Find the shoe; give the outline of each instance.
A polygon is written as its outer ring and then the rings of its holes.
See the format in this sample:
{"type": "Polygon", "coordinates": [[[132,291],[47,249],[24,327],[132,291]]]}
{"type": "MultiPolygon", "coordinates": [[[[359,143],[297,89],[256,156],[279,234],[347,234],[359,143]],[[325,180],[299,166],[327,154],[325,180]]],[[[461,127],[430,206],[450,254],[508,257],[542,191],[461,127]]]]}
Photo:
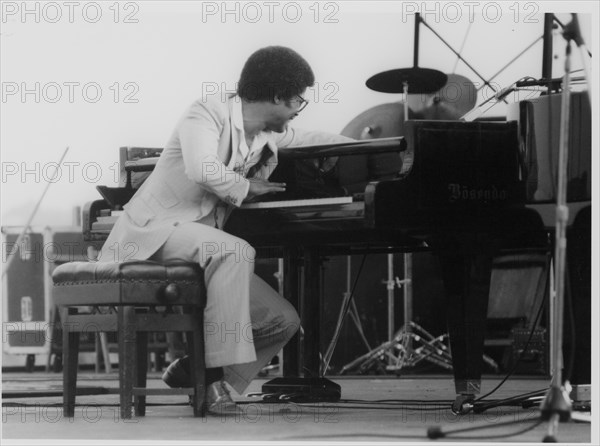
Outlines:
{"type": "Polygon", "coordinates": [[[214,415],[235,414],[238,412],[238,406],[233,400],[224,380],[220,380],[208,385],[206,391],[206,406],[209,413],[214,415]]]}
{"type": "Polygon", "coordinates": [[[171,388],[192,387],[192,382],[188,357],[184,357],[176,360],[171,363],[162,376],[162,380],[171,388]]]}
{"type": "MultiPolygon", "coordinates": [[[[232,398],[224,380],[220,379],[208,385],[206,389],[206,406],[209,413],[220,415],[229,413],[233,414],[237,413],[238,407],[232,398]]],[[[171,388],[193,387],[190,369],[189,357],[185,356],[172,362],[162,376],[162,380],[171,388]]],[[[190,395],[190,404],[192,404],[192,400],[190,395]]]]}

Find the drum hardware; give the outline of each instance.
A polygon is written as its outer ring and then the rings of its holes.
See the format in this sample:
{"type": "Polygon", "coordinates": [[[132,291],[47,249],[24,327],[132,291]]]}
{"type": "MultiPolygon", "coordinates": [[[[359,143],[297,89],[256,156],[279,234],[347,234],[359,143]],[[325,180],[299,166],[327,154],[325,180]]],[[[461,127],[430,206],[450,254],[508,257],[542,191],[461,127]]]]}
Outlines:
{"type": "Polygon", "coordinates": [[[395,102],[391,103],[386,103],[375,106],[365,111],[360,114],[347,124],[341,132],[341,134],[358,140],[383,138],[395,136],[400,136],[404,134],[403,127],[405,119],[404,116],[404,106],[402,102],[395,102]]]}
{"type": "Polygon", "coordinates": [[[414,41],[413,67],[389,70],[377,74],[369,78],[366,82],[366,86],[374,91],[390,93],[406,93],[407,88],[407,84],[410,85],[410,93],[434,93],[445,85],[447,78],[445,74],[437,70],[418,67],[419,47],[419,26],[422,20],[417,12],[415,16],[414,41]]]}
{"type": "Polygon", "coordinates": [[[397,373],[404,368],[413,367],[424,360],[448,370],[452,370],[452,360],[447,343],[449,335],[434,336],[428,332],[415,322],[411,321],[412,315],[412,254],[404,253],[404,274],[402,279],[393,276],[393,255],[388,255],[388,280],[384,281],[388,290],[388,314],[388,331],[390,340],[384,343],[342,367],[340,374],[356,369],[360,373],[365,373],[374,365],[381,361],[387,362],[386,370],[397,373]],[[404,305],[404,325],[393,335],[393,307],[394,291],[396,287],[403,289],[404,305]]]}
{"type": "MultiPolygon", "coordinates": [[[[426,360],[447,369],[452,369],[451,358],[448,347],[444,343],[447,339],[447,334],[436,338],[411,320],[412,316],[412,254],[404,253],[404,279],[400,280],[393,273],[393,255],[388,253],[388,278],[385,282],[388,292],[388,341],[341,368],[340,374],[359,366],[359,372],[365,372],[368,368],[381,359],[387,359],[387,370],[398,371],[404,367],[413,366],[422,361],[426,360]],[[398,332],[394,333],[394,286],[404,289],[404,325],[398,332]]],[[[438,92],[446,83],[448,76],[436,70],[418,68],[418,47],[420,15],[416,14],[415,28],[414,67],[406,69],[399,69],[383,72],[369,78],[366,83],[367,87],[376,91],[395,93],[404,92],[405,101],[397,103],[383,104],[368,110],[356,118],[342,131],[344,135],[360,139],[371,139],[403,134],[403,124],[409,119],[409,93],[422,95],[438,92]]],[[[345,297],[336,329],[337,334],[345,316],[351,295],[348,293],[345,297]]],[[[335,335],[325,356],[325,372],[337,340],[335,335]]]]}
{"type": "Polygon", "coordinates": [[[409,94],[407,100],[408,104],[413,116],[418,119],[435,120],[457,120],[472,109],[476,105],[478,92],[473,82],[464,76],[451,73],[447,75],[447,82],[441,89],[429,95],[423,94],[409,94]]]}
{"type": "Polygon", "coordinates": [[[377,74],[371,77],[366,81],[366,85],[369,89],[380,92],[389,93],[404,93],[404,84],[407,83],[411,86],[411,93],[415,94],[420,93],[425,94],[434,93],[445,85],[448,77],[441,71],[413,66],[415,67],[389,70],[377,74]]]}
{"type": "Polygon", "coordinates": [[[459,52],[458,52],[443,39],[424,19],[420,18],[419,14],[416,14],[416,21],[420,22],[425,26],[444,44],[474,73],[483,81],[483,86],[487,86],[491,88],[491,89],[495,91],[494,86],[490,84],[490,80],[486,80],[478,71],[461,56],[459,52]]]}
{"type": "MultiPolygon", "coordinates": [[[[360,139],[368,139],[402,135],[404,122],[409,119],[409,100],[416,106],[417,114],[422,115],[427,119],[457,119],[475,105],[477,94],[474,84],[464,77],[455,74],[439,76],[436,70],[418,69],[418,27],[421,19],[416,13],[414,68],[387,71],[371,77],[367,82],[367,87],[377,91],[396,93],[402,92],[406,95],[404,102],[384,104],[372,108],[361,114],[345,127],[341,134],[360,139]],[[450,97],[447,91],[441,89],[448,80],[461,88],[456,98],[450,97]],[[414,100],[422,100],[425,106],[423,111],[414,100]]],[[[388,279],[386,283],[388,291],[388,341],[343,367],[340,374],[358,367],[360,372],[364,372],[379,360],[387,360],[387,370],[397,372],[406,367],[412,367],[425,360],[446,369],[452,369],[452,360],[447,343],[449,335],[435,337],[412,320],[412,253],[404,253],[404,275],[402,280],[393,277],[393,255],[388,254],[388,279]],[[404,297],[404,323],[401,329],[394,333],[393,321],[394,307],[394,290],[395,286],[402,288],[404,297]]],[[[484,361],[497,371],[498,366],[491,358],[484,356],[484,361]]],[[[411,164],[404,153],[404,164],[411,164]]]]}
{"type": "Polygon", "coordinates": [[[346,289],[343,295],[343,299],[340,312],[332,340],[329,345],[324,356],[322,358],[322,369],[323,373],[327,373],[330,367],[329,366],[341,329],[346,313],[349,313],[357,331],[368,350],[372,349],[364,333],[358,312],[353,298],[353,287],[351,281],[351,256],[347,255],[346,258],[346,289]]]}
{"type": "MultiPolygon", "coordinates": [[[[424,360],[448,369],[453,369],[448,346],[444,342],[448,339],[447,335],[435,337],[411,320],[412,316],[412,253],[404,253],[404,277],[402,281],[393,275],[393,255],[388,253],[388,278],[385,282],[388,292],[388,341],[343,367],[340,374],[359,366],[361,372],[366,371],[372,364],[381,359],[387,359],[387,370],[398,371],[405,367],[413,366],[424,360]],[[396,286],[403,289],[404,301],[404,324],[400,330],[394,334],[394,290],[396,286]]],[[[380,73],[367,79],[366,86],[376,91],[395,93],[403,92],[405,99],[402,103],[386,104],[368,110],[350,123],[341,133],[348,136],[369,139],[387,136],[387,132],[393,131],[402,132],[403,124],[409,117],[409,94],[428,94],[438,92],[446,83],[448,76],[436,70],[418,68],[419,33],[420,15],[416,13],[415,21],[414,64],[413,68],[392,70],[380,73]],[[387,125],[383,128],[369,119],[382,118],[387,125]]],[[[442,103],[438,96],[437,103],[442,103]]],[[[332,342],[331,349],[336,345],[332,342]]]]}

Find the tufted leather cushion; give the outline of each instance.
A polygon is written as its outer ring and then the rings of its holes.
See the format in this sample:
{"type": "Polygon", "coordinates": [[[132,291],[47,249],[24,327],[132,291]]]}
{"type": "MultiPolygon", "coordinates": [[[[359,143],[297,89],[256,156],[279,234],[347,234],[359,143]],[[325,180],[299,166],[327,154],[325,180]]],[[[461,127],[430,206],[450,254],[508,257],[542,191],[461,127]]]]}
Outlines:
{"type": "Polygon", "coordinates": [[[202,271],[196,263],[181,262],[177,263],[163,264],[151,261],[131,261],[122,263],[104,262],[73,262],[62,264],[55,269],[52,276],[56,286],[65,282],[100,281],[131,280],[160,280],[183,281],[198,281],[202,271]]]}
{"type": "Polygon", "coordinates": [[[165,264],[149,261],[131,261],[120,263],[86,262],[71,262],[60,265],[53,272],[54,289],[53,296],[56,304],[65,306],[86,305],[163,305],[167,304],[184,305],[205,305],[205,295],[203,271],[197,264],[182,262],[165,264]]]}

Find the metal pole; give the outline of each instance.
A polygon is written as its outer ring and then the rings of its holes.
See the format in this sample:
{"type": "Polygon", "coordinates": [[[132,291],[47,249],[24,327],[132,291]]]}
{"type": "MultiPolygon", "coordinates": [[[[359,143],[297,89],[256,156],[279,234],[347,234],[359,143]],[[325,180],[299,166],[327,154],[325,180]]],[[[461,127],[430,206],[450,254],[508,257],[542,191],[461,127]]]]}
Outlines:
{"type": "MultiPolygon", "coordinates": [[[[554,320],[556,338],[554,348],[556,363],[554,378],[555,385],[561,386],[562,376],[562,342],[564,287],[567,242],[566,237],[566,228],[569,216],[569,209],[566,204],[568,149],[569,127],[570,95],[570,69],[569,56],[565,62],[565,78],[563,84],[560,136],[558,175],[557,205],[556,212],[555,267],[556,302],[554,320]]],[[[567,45],[567,53],[570,57],[570,41],[567,45]]]]}
{"type": "Polygon", "coordinates": [[[542,79],[552,79],[552,55],[553,51],[552,32],[554,21],[554,14],[550,13],[545,13],[544,18],[543,50],[542,67],[542,79]]]}
{"type": "Polygon", "coordinates": [[[571,417],[571,403],[565,387],[562,382],[563,378],[562,372],[563,364],[562,350],[563,330],[564,295],[566,267],[566,253],[567,245],[566,230],[569,218],[569,209],[567,203],[567,176],[569,141],[570,101],[571,40],[577,43],[582,40],[578,27],[577,14],[572,14],[572,22],[563,29],[563,37],[567,40],[562,95],[559,149],[558,158],[558,182],[556,204],[555,261],[554,277],[555,283],[555,297],[554,314],[550,314],[554,326],[553,331],[552,348],[554,359],[553,375],[551,385],[541,406],[541,417],[549,422],[548,429],[544,442],[557,442],[556,435],[558,428],[558,423],[568,421],[571,417]]]}
{"type": "Polygon", "coordinates": [[[387,287],[388,309],[388,340],[390,341],[394,339],[395,332],[394,315],[395,310],[394,303],[394,290],[395,286],[394,277],[394,265],[393,254],[388,254],[388,272],[387,287]]]}
{"type": "MultiPolygon", "coordinates": [[[[412,253],[404,253],[404,286],[403,290],[404,304],[404,326],[405,332],[408,336],[412,331],[411,323],[412,321],[412,296],[413,298],[412,289],[412,253]]],[[[412,342],[409,335],[409,339],[407,343],[407,358],[412,354],[412,342]]]]}
{"type": "Polygon", "coordinates": [[[414,41],[413,62],[413,66],[416,67],[418,66],[419,50],[419,36],[420,14],[418,13],[415,14],[414,37],[414,41]]]}

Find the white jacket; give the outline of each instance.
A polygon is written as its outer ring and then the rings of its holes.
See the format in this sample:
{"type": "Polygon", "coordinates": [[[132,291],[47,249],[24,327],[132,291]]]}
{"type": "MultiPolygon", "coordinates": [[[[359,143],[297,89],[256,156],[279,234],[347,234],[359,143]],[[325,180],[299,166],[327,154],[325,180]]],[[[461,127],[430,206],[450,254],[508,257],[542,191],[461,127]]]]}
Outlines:
{"type": "MultiPolygon", "coordinates": [[[[184,222],[196,221],[213,226],[223,227],[227,217],[234,207],[239,207],[248,194],[249,181],[236,171],[243,162],[240,145],[244,138],[243,123],[240,115],[234,120],[237,96],[231,95],[222,100],[220,94],[195,101],[182,116],[151,174],[124,208],[124,213],[117,221],[103,247],[99,260],[104,262],[148,259],[160,248],[177,225],[184,222]]],[[[278,148],[331,143],[351,140],[343,136],[322,132],[307,132],[289,127],[284,133],[263,132],[267,147],[272,153],[258,173],[259,178],[268,178],[276,166],[278,148]]],[[[247,164],[255,164],[260,154],[254,154],[247,164]]]]}

